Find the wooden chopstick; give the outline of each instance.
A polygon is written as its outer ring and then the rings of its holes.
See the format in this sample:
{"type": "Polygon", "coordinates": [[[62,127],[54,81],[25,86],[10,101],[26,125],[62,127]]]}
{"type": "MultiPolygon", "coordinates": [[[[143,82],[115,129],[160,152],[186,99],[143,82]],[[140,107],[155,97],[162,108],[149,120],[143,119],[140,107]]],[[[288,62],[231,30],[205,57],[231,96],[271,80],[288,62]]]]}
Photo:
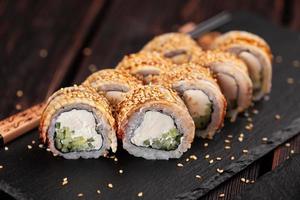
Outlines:
{"type": "Polygon", "coordinates": [[[45,105],[44,103],[39,103],[41,104],[36,105],[16,114],[9,117],[1,121],[0,122],[0,147],[2,147],[7,143],[17,138],[27,132],[38,126],[39,121],[45,105]]]}
{"type": "MultiPolygon", "coordinates": [[[[15,139],[29,131],[38,126],[41,115],[45,106],[45,103],[40,103],[21,112],[11,116],[1,121],[0,122],[0,148],[4,146],[7,143],[15,139]]],[[[224,11],[209,19],[204,21],[197,25],[195,29],[188,33],[190,35],[194,38],[198,37],[202,34],[215,29],[227,23],[231,20],[231,14],[225,11],[224,11]]],[[[52,94],[53,91],[50,91],[49,94],[52,94]]]]}

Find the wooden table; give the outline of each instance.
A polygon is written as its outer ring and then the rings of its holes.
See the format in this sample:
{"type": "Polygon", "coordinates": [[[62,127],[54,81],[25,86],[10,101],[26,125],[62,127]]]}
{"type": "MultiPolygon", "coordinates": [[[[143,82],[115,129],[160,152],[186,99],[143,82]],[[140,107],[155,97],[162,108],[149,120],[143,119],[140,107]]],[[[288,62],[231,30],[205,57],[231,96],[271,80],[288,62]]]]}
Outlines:
{"type": "MultiPolygon", "coordinates": [[[[201,1],[191,0],[187,1],[177,0],[154,1],[150,0],[144,1],[98,0],[82,1],[78,0],[60,1],[35,1],[31,0],[9,1],[1,0],[0,5],[0,36],[1,40],[0,47],[0,119],[22,110],[42,101],[50,94],[58,88],[80,82],[94,71],[115,65],[124,55],[139,50],[145,42],[155,35],[165,32],[175,31],[183,24],[191,21],[198,23],[210,17],[223,10],[238,10],[243,9],[253,11],[268,18],[274,23],[296,29],[300,29],[300,2],[279,0],[273,1],[264,0],[258,1],[229,1],[215,0],[201,1]]],[[[275,150],[208,194],[204,199],[218,199],[220,193],[226,193],[225,199],[231,199],[242,193],[246,185],[241,182],[242,176],[254,181],[263,174],[273,169],[286,159],[292,149],[296,152],[300,152],[300,135],[286,144],[275,150]]],[[[10,198],[0,193],[3,197],[10,198]]]]}

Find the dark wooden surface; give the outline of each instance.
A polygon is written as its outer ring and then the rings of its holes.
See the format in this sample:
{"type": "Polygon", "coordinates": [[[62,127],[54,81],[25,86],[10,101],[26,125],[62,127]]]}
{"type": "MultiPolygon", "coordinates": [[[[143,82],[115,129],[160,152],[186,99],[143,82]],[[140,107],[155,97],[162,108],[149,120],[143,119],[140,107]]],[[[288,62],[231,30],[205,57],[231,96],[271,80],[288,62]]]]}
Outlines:
{"type": "MultiPolygon", "coordinates": [[[[141,45],[154,35],[168,31],[176,30],[181,25],[189,21],[199,22],[210,17],[224,9],[233,10],[250,10],[264,16],[274,23],[297,30],[300,28],[299,12],[300,6],[298,1],[285,1],[281,0],[271,1],[264,0],[260,1],[223,1],[219,0],[199,1],[192,0],[186,1],[177,0],[161,1],[142,1],[134,0],[127,2],[119,0],[103,1],[57,1],[1,1],[0,2],[0,81],[0,118],[6,117],[13,113],[17,112],[16,107],[23,109],[43,100],[47,94],[60,86],[82,81],[95,67],[99,69],[109,66],[113,66],[125,53],[129,53],[139,49],[141,45]],[[21,97],[16,97],[17,90],[22,90],[25,94],[21,97]]],[[[240,177],[246,177],[252,180],[256,179],[262,174],[270,170],[286,159],[292,150],[299,153],[300,147],[299,143],[300,135],[296,139],[289,141],[290,145],[284,145],[249,167],[240,174],[235,177],[208,194],[206,199],[218,199],[219,193],[225,193],[225,199],[229,199],[242,192],[245,184],[240,181],[240,177]]]]}

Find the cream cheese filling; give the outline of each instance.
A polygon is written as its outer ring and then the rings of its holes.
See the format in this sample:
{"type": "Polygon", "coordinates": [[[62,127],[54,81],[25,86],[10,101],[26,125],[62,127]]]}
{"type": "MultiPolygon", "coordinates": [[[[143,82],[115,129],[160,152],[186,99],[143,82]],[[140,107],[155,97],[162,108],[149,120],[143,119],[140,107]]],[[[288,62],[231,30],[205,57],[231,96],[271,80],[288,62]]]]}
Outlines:
{"type": "MultiPolygon", "coordinates": [[[[96,129],[97,125],[94,116],[91,112],[81,109],[83,110],[72,109],[72,110],[65,112],[61,113],[57,118],[56,122],[56,126],[59,124],[59,129],[67,128],[68,130],[69,136],[65,139],[69,139],[71,143],[73,139],[84,138],[77,142],[78,145],[81,145],[81,143],[89,142],[92,146],[89,146],[88,150],[89,149],[100,149],[102,145],[103,141],[102,137],[101,135],[97,133],[96,129]]],[[[62,139],[62,144],[64,140],[62,139]]],[[[58,127],[55,129],[58,130],[58,127]]]]}
{"type": "Polygon", "coordinates": [[[168,132],[172,129],[176,129],[174,122],[174,120],[169,116],[165,114],[161,113],[157,111],[147,111],[144,116],[143,120],[140,125],[134,132],[132,139],[131,137],[131,142],[136,145],[139,146],[148,146],[146,145],[145,145],[144,141],[149,141],[148,145],[152,145],[154,139],[161,138],[163,134],[168,132]]]}

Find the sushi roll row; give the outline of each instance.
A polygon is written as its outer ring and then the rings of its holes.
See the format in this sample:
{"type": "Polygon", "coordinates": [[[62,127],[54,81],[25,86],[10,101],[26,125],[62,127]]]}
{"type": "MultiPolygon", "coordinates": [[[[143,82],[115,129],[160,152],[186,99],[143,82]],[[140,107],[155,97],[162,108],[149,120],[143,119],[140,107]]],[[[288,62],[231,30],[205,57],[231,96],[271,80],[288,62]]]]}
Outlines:
{"type": "MultiPolygon", "coordinates": [[[[261,72],[270,67],[261,68],[259,83],[254,80],[257,74],[252,72],[257,66],[252,59],[235,53],[227,46],[229,42],[219,43],[218,38],[211,43],[211,50],[205,51],[188,35],[180,33],[168,33],[154,38],[139,52],[125,56],[114,69],[101,70],[89,76],[81,85],[61,89],[50,97],[42,116],[40,127],[40,136],[43,142],[47,143],[51,151],[68,159],[85,158],[96,158],[106,155],[109,150],[115,152],[117,148],[117,138],[122,141],[123,148],[133,155],[147,159],[163,159],[178,158],[190,148],[195,136],[211,139],[222,128],[225,115],[234,121],[239,113],[243,112],[250,106],[252,99],[256,100],[268,92],[269,84],[265,85],[270,80],[269,76],[261,72]],[[218,43],[220,48],[214,47],[218,43]]],[[[261,47],[262,43],[254,47],[261,47]]]]}

